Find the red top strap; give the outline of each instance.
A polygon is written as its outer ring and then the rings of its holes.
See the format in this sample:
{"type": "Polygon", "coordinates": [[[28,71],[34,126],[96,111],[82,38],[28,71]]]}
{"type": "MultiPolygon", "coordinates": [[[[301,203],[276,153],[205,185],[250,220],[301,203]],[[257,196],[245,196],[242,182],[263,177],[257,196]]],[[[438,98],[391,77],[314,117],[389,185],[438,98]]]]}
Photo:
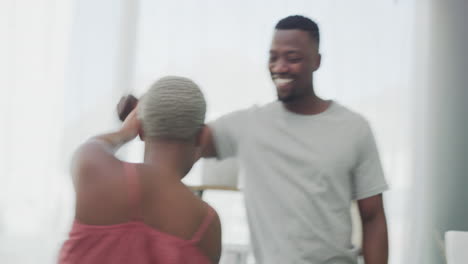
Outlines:
{"type": "Polygon", "coordinates": [[[132,220],[141,220],[141,188],[136,167],[136,165],[131,163],[124,163],[124,169],[125,177],[128,188],[127,187],[128,192],[128,196],[130,204],[132,220]]]}
{"type": "Polygon", "coordinates": [[[210,224],[211,224],[215,216],[215,212],[214,209],[209,206],[208,205],[208,210],[207,214],[204,219],[202,223],[199,227],[198,229],[193,236],[191,240],[195,242],[199,242],[208,229],[210,224]]]}

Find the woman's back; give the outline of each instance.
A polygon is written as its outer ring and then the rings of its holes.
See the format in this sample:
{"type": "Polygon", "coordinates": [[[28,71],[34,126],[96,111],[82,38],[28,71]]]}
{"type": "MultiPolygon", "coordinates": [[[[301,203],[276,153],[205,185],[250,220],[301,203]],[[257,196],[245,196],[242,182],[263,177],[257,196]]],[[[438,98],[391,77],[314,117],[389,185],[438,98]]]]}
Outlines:
{"type": "Polygon", "coordinates": [[[210,263],[219,261],[221,247],[219,218],[211,207],[192,194],[184,184],[173,177],[164,177],[164,175],[155,175],[155,170],[145,164],[134,164],[119,162],[111,166],[103,161],[99,167],[91,170],[75,182],[77,196],[76,219],[69,237],[62,248],[59,259],[59,263],[210,263]]]}

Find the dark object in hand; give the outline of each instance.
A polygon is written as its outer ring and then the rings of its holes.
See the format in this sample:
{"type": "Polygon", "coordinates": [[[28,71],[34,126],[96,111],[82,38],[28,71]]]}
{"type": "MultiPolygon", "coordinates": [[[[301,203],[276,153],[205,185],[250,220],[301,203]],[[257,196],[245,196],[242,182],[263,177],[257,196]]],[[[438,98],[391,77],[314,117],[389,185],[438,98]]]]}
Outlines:
{"type": "Polygon", "coordinates": [[[137,105],[138,103],[138,99],[132,95],[130,94],[131,95],[124,96],[121,98],[117,106],[117,110],[118,116],[121,121],[124,121],[125,119],[130,113],[137,105]]]}

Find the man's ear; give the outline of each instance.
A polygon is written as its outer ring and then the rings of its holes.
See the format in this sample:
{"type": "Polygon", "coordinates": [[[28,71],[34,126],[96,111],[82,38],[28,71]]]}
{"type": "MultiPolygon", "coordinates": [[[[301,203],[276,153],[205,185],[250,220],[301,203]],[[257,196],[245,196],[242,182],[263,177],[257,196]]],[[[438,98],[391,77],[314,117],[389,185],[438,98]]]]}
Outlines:
{"type": "Polygon", "coordinates": [[[321,64],[321,55],[322,54],[318,53],[316,58],[315,59],[314,63],[313,70],[314,71],[318,70],[321,64]]]}

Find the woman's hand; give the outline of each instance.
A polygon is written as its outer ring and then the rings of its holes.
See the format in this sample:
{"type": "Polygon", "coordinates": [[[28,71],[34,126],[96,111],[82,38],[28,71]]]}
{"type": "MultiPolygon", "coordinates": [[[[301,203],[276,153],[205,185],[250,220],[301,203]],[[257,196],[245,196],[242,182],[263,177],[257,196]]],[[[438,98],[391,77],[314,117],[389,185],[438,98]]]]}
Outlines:
{"type": "Polygon", "coordinates": [[[140,134],[141,128],[141,123],[139,119],[138,121],[137,114],[137,108],[139,107],[135,107],[128,115],[125,119],[120,130],[120,131],[123,135],[125,139],[124,140],[125,142],[129,141],[133,139],[140,134]]]}

